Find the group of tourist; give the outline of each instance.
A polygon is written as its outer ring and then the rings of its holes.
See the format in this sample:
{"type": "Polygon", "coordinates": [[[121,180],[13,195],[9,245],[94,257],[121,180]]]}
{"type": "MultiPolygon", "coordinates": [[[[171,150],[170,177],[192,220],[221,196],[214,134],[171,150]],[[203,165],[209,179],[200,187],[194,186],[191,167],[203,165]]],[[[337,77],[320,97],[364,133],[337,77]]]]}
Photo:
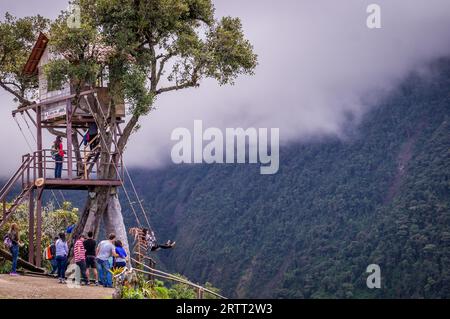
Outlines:
{"type": "MultiPolygon", "coordinates": [[[[74,258],[75,264],[79,267],[82,280],[81,283],[87,285],[91,284],[89,279],[92,273],[94,275],[96,287],[100,284],[106,287],[112,287],[112,275],[110,271],[111,268],[121,268],[125,267],[128,259],[127,251],[123,248],[123,244],[120,240],[116,240],[115,234],[110,234],[107,240],[103,240],[97,245],[96,241],[93,237],[93,232],[88,232],[87,236],[81,234],[76,240],[74,246],[74,258]]],[[[52,274],[57,274],[59,283],[65,283],[65,275],[69,251],[65,234],[61,232],[49,248],[55,253],[51,255],[50,259],[52,266],[52,274]]]]}
{"type": "MultiPolygon", "coordinates": [[[[91,230],[86,236],[83,234],[77,237],[73,245],[74,261],[80,271],[82,284],[89,285],[91,274],[95,278],[95,286],[102,285],[105,287],[112,287],[112,277],[111,268],[125,268],[128,261],[128,256],[121,240],[116,240],[115,234],[109,234],[108,239],[101,241],[98,245],[91,230]]],[[[57,276],[59,283],[65,283],[65,275],[68,262],[69,252],[69,248],[66,238],[66,233],[61,232],[46,249],[44,253],[46,259],[50,261],[52,268],[51,274],[57,276]]],[[[14,222],[4,238],[4,245],[9,249],[12,256],[12,268],[10,274],[12,276],[16,276],[17,264],[19,253],[19,247],[24,245],[20,240],[20,234],[18,225],[14,222]]],[[[156,242],[153,232],[146,229],[139,229],[138,241],[139,245],[147,250],[154,251],[161,249],[169,249],[175,247],[175,242],[169,241],[165,244],[161,245],[156,242]]],[[[75,225],[70,225],[65,232],[71,234],[75,225]]]]}

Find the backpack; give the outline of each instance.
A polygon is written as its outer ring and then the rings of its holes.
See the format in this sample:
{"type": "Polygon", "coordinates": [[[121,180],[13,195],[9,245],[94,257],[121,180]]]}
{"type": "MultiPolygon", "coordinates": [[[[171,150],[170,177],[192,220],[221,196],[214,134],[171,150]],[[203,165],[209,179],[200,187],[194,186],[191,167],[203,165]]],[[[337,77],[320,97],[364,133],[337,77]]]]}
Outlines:
{"type": "Polygon", "coordinates": [[[3,242],[5,247],[9,249],[10,248],[13,246],[13,243],[11,239],[10,238],[9,234],[6,234],[4,237],[4,242],[3,242]]]}
{"type": "Polygon", "coordinates": [[[51,245],[47,247],[44,252],[44,256],[46,260],[52,260],[53,258],[53,256],[51,250],[51,245]]]}
{"type": "Polygon", "coordinates": [[[55,148],[55,146],[54,144],[51,150],[51,156],[53,160],[55,160],[57,155],[58,155],[59,151],[59,150],[55,148]]]}

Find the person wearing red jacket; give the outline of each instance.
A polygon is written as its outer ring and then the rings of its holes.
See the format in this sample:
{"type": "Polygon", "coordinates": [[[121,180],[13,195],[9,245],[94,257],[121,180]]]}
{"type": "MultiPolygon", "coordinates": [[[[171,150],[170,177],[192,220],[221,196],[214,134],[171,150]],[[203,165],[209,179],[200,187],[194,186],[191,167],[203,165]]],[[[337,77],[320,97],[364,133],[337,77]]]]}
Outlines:
{"type": "Polygon", "coordinates": [[[55,178],[57,179],[61,178],[62,175],[63,161],[65,153],[63,149],[62,137],[58,136],[55,141],[54,144],[54,148],[52,153],[54,153],[55,165],[55,178]]]}

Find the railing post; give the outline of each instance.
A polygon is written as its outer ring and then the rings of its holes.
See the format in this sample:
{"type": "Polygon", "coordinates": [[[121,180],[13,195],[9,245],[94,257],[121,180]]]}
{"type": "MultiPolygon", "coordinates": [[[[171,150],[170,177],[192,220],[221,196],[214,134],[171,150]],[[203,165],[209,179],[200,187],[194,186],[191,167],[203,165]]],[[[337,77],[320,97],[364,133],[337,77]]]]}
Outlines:
{"type": "Polygon", "coordinates": [[[67,100],[66,109],[66,119],[67,125],[66,129],[67,147],[68,173],[68,177],[71,181],[73,172],[72,171],[72,104],[70,99],[67,100]]]}
{"type": "Polygon", "coordinates": [[[31,156],[32,155],[28,154],[27,159],[27,178],[26,182],[27,186],[28,187],[30,183],[30,168],[32,160],[31,156]]]}
{"type": "Polygon", "coordinates": [[[29,243],[29,252],[28,259],[29,263],[34,264],[34,229],[35,225],[34,218],[34,190],[33,188],[30,192],[29,199],[29,227],[28,231],[29,243]]]}
{"type": "Polygon", "coordinates": [[[3,206],[2,204],[3,208],[3,220],[5,220],[6,216],[6,198],[4,198],[3,201],[3,206]]]}
{"type": "Polygon", "coordinates": [[[198,288],[197,291],[197,299],[203,299],[203,290],[202,288],[198,288]]]}
{"type": "Polygon", "coordinates": [[[47,159],[47,155],[46,151],[43,150],[42,153],[43,151],[43,157],[42,155],[44,163],[43,164],[44,169],[44,173],[43,177],[46,178],[47,176],[47,164],[48,166],[47,159]]]}
{"type": "Polygon", "coordinates": [[[41,187],[37,192],[37,199],[36,220],[36,248],[35,253],[36,251],[35,257],[36,265],[37,267],[41,267],[41,261],[42,249],[41,244],[42,230],[42,196],[43,190],[41,187]]]}
{"type": "MultiPolygon", "coordinates": [[[[21,177],[21,183],[23,189],[24,186],[24,175],[22,172],[21,177]]],[[[23,167],[23,164],[24,166],[26,159],[25,161],[25,156],[22,156],[22,165],[21,167],[23,167]]]]}
{"type": "Polygon", "coordinates": [[[37,113],[36,117],[37,119],[37,142],[38,162],[38,178],[42,178],[43,177],[42,154],[42,107],[38,106],[36,111],[37,113]]]}
{"type": "Polygon", "coordinates": [[[36,155],[37,157],[36,151],[33,155],[33,181],[37,180],[36,179],[36,155]]]}

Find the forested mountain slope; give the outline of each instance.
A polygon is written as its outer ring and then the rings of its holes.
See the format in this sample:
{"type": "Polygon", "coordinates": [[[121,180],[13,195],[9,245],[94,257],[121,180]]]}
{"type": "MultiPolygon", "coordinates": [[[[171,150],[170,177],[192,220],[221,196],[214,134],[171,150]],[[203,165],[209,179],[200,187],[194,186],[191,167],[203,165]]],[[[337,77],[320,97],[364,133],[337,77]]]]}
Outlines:
{"type": "MultiPolygon", "coordinates": [[[[443,60],[433,65],[434,76],[425,79],[413,74],[382,103],[367,114],[360,125],[349,131],[346,140],[328,138],[282,148],[279,173],[273,176],[261,176],[257,166],[243,165],[208,165],[174,166],[158,171],[135,171],[136,181],[152,213],[151,220],[161,240],[168,238],[177,240],[176,250],[159,253],[162,262],[170,270],[182,273],[200,282],[211,281],[227,295],[237,297],[319,298],[324,297],[354,298],[369,297],[450,297],[450,121],[450,62],[443,60]],[[369,290],[366,286],[366,267],[371,263],[379,264],[382,272],[382,289],[369,290]]],[[[127,222],[134,224],[130,214],[127,222]]]]}

